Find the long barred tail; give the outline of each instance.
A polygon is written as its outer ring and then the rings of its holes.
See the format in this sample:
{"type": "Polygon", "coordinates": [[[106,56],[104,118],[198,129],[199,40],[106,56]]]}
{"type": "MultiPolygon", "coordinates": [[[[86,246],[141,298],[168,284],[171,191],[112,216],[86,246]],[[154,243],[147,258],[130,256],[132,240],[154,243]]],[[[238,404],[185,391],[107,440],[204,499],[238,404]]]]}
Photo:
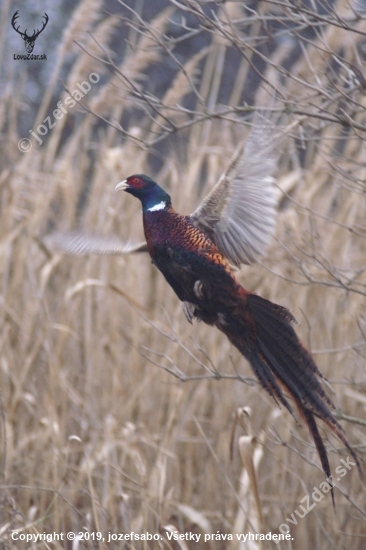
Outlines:
{"type": "MultiPolygon", "coordinates": [[[[323,470],[327,478],[331,478],[331,471],[325,446],[319,433],[314,415],[324,421],[338,438],[346,447],[355,461],[361,475],[360,463],[356,454],[350,446],[345,436],[343,429],[329,409],[335,407],[319,383],[319,378],[324,378],[318,369],[310,354],[301,343],[291,324],[295,320],[290,312],[285,308],[253,294],[248,294],[243,298],[242,307],[236,309],[230,316],[226,316],[225,322],[217,326],[249,361],[255,373],[262,385],[276,401],[286,407],[293,416],[293,411],[282,390],[284,389],[291,395],[308,427],[318,452],[323,470]]],[[[334,494],[332,488],[332,498],[334,506],[334,494]]]]}

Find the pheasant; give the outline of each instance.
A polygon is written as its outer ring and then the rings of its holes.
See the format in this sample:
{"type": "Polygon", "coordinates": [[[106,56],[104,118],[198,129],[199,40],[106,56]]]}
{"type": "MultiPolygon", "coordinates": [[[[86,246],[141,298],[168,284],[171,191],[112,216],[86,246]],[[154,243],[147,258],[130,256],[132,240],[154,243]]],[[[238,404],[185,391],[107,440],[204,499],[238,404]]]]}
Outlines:
{"type": "MultiPolygon", "coordinates": [[[[116,186],[116,191],[125,191],[141,201],[144,230],[146,241],[134,247],[127,247],[117,239],[104,240],[77,234],[65,239],[61,236],[52,237],[52,245],[63,252],[75,254],[88,254],[92,253],[111,254],[148,252],[152,262],[163,275],[182,303],[185,316],[190,323],[195,319],[218,328],[248,361],[263,388],[294,416],[293,409],[283,391],[291,396],[314,441],[326,478],[331,481],[331,471],[326,449],[319,432],[315,417],[324,421],[349,451],[361,473],[358,457],[349,444],[342,428],[330,410],[335,407],[318,380],[324,377],[299,339],[292,325],[295,320],[289,310],[248,291],[236,279],[233,267],[253,262],[264,250],[274,230],[276,205],[273,173],[276,165],[276,139],[261,125],[253,128],[245,146],[238,149],[228,169],[197,209],[190,215],[181,215],[174,210],[170,196],[150,177],[140,174],[132,175],[116,186]]],[[[334,492],[331,484],[332,501],[334,506],[334,492]]]]}

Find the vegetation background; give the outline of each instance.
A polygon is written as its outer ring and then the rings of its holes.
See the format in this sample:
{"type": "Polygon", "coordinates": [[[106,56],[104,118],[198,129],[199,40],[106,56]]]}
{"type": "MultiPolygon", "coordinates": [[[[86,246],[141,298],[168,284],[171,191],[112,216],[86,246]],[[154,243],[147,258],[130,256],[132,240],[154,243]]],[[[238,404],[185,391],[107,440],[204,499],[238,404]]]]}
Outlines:
{"type": "MultiPolygon", "coordinates": [[[[139,203],[125,194],[115,195],[114,186],[133,172],[148,173],[168,190],[178,211],[190,213],[223,172],[237,144],[246,137],[254,109],[274,113],[270,116],[294,125],[280,145],[277,177],[279,208],[276,236],[261,264],[244,267],[237,276],[245,287],[290,309],[299,322],[298,331],[331,384],[327,387],[350,442],[365,460],[366,350],[366,186],[365,108],[366,14],[364,3],[351,0],[234,2],[182,0],[150,1],[82,0],[78,3],[35,2],[19,6],[7,0],[2,4],[0,138],[0,387],[1,391],[0,534],[3,548],[106,548],[101,541],[39,542],[34,545],[12,540],[11,533],[110,532],[161,533],[160,543],[116,541],[109,548],[223,549],[365,549],[366,531],[365,489],[353,468],[337,484],[335,513],[328,494],[305,516],[300,501],[325,479],[309,433],[261,390],[246,362],[220,333],[202,324],[188,325],[177,298],[146,257],[69,257],[52,254],[42,240],[49,232],[76,230],[135,241],[143,237],[139,203]],[[51,18],[37,42],[33,53],[48,53],[48,62],[13,61],[13,53],[25,53],[21,39],[9,25],[14,10],[21,9],[19,22],[35,29],[45,10],[51,18]],[[100,75],[100,82],[47,133],[41,145],[30,135],[93,71],[100,75]],[[289,525],[293,540],[281,544],[214,540],[203,544],[203,535],[279,531],[281,524],[289,525]],[[201,542],[168,542],[165,531],[201,533],[201,542]],[[23,153],[18,147],[19,139],[31,138],[32,150],[23,153]],[[247,407],[240,417],[234,432],[234,418],[239,407],[247,407]]],[[[348,452],[321,425],[333,471],[348,452]]]]}

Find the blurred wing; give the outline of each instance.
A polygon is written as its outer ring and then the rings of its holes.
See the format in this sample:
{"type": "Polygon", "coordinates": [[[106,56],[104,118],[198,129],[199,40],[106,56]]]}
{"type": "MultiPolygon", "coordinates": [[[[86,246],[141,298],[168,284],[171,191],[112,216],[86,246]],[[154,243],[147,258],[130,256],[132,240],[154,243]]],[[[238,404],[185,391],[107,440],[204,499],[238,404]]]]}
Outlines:
{"type": "Polygon", "coordinates": [[[106,255],[117,255],[147,252],[147,244],[144,242],[134,245],[126,244],[116,237],[103,237],[74,232],[65,233],[57,232],[49,235],[43,239],[43,243],[50,252],[57,253],[75,255],[89,255],[93,254],[106,255]]]}
{"type": "Polygon", "coordinates": [[[213,189],[205,198],[201,204],[191,216],[192,222],[212,239],[223,255],[232,263],[238,267],[241,263],[253,263],[258,256],[262,254],[274,231],[276,211],[276,203],[273,173],[276,166],[277,155],[275,151],[282,134],[276,126],[268,120],[261,118],[253,127],[244,148],[241,146],[236,152],[227,171],[223,175],[213,189]]]}

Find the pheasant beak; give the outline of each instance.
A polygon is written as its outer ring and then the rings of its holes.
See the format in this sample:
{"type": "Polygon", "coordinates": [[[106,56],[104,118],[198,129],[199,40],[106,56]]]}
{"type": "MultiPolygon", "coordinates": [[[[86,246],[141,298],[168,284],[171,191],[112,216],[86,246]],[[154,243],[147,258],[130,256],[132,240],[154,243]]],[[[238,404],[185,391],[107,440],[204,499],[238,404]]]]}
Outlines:
{"type": "Polygon", "coordinates": [[[115,186],[115,191],[126,190],[129,186],[127,180],[123,180],[122,182],[118,183],[116,187],[115,186]]]}

